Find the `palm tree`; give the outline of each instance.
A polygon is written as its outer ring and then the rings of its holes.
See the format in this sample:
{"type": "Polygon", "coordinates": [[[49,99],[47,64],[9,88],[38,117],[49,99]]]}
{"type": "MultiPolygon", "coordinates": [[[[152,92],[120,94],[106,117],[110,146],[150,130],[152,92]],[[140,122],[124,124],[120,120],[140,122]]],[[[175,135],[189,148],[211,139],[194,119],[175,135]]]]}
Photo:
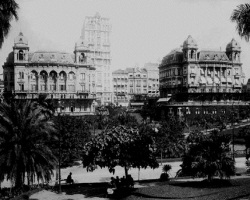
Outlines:
{"type": "Polygon", "coordinates": [[[7,180],[11,180],[17,188],[21,188],[25,180],[26,175],[28,183],[33,182],[35,177],[39,180],[46,181],[50,180],[53,173],[53,169],[57,162],[57,160],[48,146],[47,143],[52,138],[53,132],[55,132],[54,124],[45,117],[40,111],[40,107],[36,103],[29,101],[17,103],[12,102],[8,104],[4,102],[0,106],[0,169],[1,167],[0,176],[1,178],[5,177],[7,180]]]}
{"type": "Polygon", "coordinates": [[[13,18],[13,16],[16,20],[18,19],[17,10],[19,7],[15,0],[2,0],[4,1],[0,1],[0,48],[1,48],[5,37],[7,36],[10,30],[11,25],[10,23],[13,18]]]}
{"type": "Polygon", "coordinates": [[[248,3],[244,4],[241,4],[237,6],[237,9],[234,9],[233,14],[232,12],[231,18],[230,18],[232,22],[236,22],[236,30],[237,30],[239,35],[247,41],[249,41],[250,35],[250,4],[248,3]]]}

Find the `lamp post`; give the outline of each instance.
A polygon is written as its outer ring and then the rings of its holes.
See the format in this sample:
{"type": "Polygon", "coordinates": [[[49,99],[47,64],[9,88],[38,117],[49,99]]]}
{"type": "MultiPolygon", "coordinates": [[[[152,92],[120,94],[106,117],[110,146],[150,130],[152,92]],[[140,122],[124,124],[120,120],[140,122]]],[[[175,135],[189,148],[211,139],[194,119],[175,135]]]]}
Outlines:
{"type": "Polygon", "coordinates": [[[58,101],[60,109],[58,114],[59,120],[59,161],[58,165],[60,166],[58,166],[59,170],[58,168],[59,172],[59,187],[58,192],[60,195],[61,191],[61,102],[60,100],[58,101]]]}
{"type": "Polygon", "coordinates": [[[232,118],[233,116],[232,121],[232,156],[233,160],[235,160],[234,151],[234,106],[233,108],[234,104],[234,100],[232,104],[232,110],[233,114],[232,118]]]}

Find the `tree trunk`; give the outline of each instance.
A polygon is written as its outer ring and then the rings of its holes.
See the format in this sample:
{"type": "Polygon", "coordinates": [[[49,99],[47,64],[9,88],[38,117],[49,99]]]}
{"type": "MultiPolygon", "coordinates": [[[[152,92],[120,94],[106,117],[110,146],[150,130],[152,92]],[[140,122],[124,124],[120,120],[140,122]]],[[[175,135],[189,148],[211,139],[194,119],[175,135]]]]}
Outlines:
{"type": "Polygon", "coordinates": [[[127,166],[124,167],[125,171],[125,176],[127,179],[128,174],[128,170],[127,166]]]}
{"type": "Polygon", "coordinates": [[[162,148],[161,150],[161,166],[162,164],[162,148]]]}

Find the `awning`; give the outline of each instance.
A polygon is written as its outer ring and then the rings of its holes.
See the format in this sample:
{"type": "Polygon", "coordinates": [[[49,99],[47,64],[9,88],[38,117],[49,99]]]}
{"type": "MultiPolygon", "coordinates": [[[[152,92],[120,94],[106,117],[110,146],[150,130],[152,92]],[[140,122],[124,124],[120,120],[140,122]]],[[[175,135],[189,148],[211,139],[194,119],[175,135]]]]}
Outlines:
{"type": "Polygon", "coordinates": [[[144,104],[144,102],[131,102],[131,104],[130,102],[131,106],[143,106],[144,104]]]}
{"type": "Polygon", "coordinates": [[[207,83],[211,85],[212,83],[213,85],[213,82],[211,78],[209,77],[207,77],[207,83]]]}
{"type": "Polygon", "coordinates": [[[171,98],[172,97],[169,97],[165,98],[160,98],[157,102],[157,103],[162,102],[168,102],[171,98]]]}
{"type": "Polygon", "coordinates": [[[228,77],[227,80],[228,83],[232,83],[232,79],[228,77]]]}
{"type": "Polygon", "coordinates": [[[214,77],[214,83],[219,84],[220,84],[219,78],[218,77],[214,77]]]}
{"type": "Polygon", "coordinates": [[[206,84],[206,80],[205,77],[201,76],[200,79],[199,83],[204,84],[206,84]]]}
{"type": "Polygon", "coordinates": [[[204,69],[200,69],[200,74],[204,75],[205,74],[204,69]]]}

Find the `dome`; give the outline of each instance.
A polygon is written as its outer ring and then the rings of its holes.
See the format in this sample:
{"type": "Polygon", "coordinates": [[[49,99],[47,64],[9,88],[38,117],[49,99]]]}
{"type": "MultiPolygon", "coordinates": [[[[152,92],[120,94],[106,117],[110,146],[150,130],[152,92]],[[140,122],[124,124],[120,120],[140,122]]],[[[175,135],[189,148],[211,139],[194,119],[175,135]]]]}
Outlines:
{"type": "Polygon", "coordinates": [[[193,48],[197,49],[197,44],[195,40],[193,39],[191,35],[190,34],[186,40],[185,40],[183,44],[183,48],[193,48]]]}
{"type": "Polygon", "coordinates": [[[163,58],[161,63],[160,65],[162,66],[173,62],[180,63],[183,61],[183,53],[181,49],[179,48],[175,48],[177,49],[174,49],[163,58]]]}
{"type": "Polygon", "coordinates": [[[26,37],[22,35],[24,34],[21,32],[20,32],[18,36],[15,38],[14,42],[15,46],[27,46],[28,45],[28,41],[26,37]]]}
{"type": "Polygon", "coordinates": [[[89,51],[88,45],[86,41],[83,41],[85,40],[81,38],[76,42],[75,49],[76,50],[89,51]]]}
{"type": "Polygon", "coordinates": [[[227,52],[228,51],[233,50],[237,51],[241,51],[241,48],[239,43],[233,38],[230,43],[229,42],[227,46],[226,47],[227,52]]]}

